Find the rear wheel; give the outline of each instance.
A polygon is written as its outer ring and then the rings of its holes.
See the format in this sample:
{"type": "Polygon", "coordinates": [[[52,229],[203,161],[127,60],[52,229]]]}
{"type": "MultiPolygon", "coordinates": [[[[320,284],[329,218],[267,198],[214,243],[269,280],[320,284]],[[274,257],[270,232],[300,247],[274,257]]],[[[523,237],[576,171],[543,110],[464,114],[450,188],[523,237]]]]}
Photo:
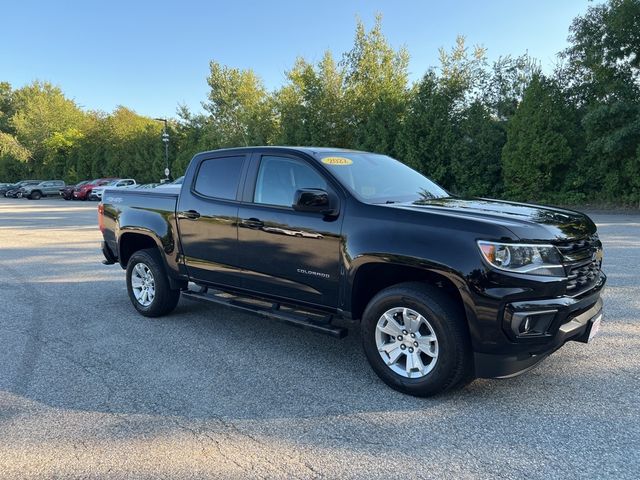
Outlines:
{"type": "Polygon", "coordinates": [[[128,262],[126,276],[128,294],[132,303],[138,312],[145,316],[156,317],[168,314],[175,309],[180,297],[180,290],[171,288],[160,254],[157,249],[144,249],[134,253],[128,262]]]}
{"type": "Polygon", "coordinates": [[[443,392],[458,385],[464,384],[472,379],[472,352],[463,312],[449,297],[437,288],[422,283],[412,282],[389,287],[377,294],[370,302],[363,315],[362,328],[364,350],[373,369],[382,380],[394,389],[416,396],[429,396],[443,392]]]}

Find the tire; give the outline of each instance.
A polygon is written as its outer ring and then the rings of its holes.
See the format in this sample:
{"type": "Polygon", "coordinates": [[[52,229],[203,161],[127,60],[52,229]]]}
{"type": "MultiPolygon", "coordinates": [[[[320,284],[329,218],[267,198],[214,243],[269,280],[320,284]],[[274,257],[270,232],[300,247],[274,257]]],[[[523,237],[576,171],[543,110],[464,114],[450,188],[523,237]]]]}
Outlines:
{"type": "Polygon", "coordinates": [[[131,302],[139,313],[148,317],[157,317],[165,315],[174,310],[180,298],[180,290],[172,289],[159,252],[157,249],[144,249],[134,253],[129,260],[126,272],[127,289],[131,302]],[[141,281],[147,280],[147,296],[141,295],[141,289],[136,287],[141,281]],[[151,277],[144,276],[150,272],[151,277]],[[149,295],[153,290],[153,296],[149,295]],[[136,286],[132,284],[132,279],[136,286]]]}
{"type": "Polygon", "coordinates": [[[42,195],[40,191],[33,191],[29,196],[29,198],[34,200],[38,200],[42,198],[42,195]]]}
{"type": "Polygon", "coordinates": [[[424,397],[435,395],[468,383],[473,379],[473,364],[471,344],[463,310],[441,290],[430,285],[417,282],[407,282],[390,287],[378,293],[368,304],[363,315],[361,328],[364,351],[374,371],[387,385],[401,392],[415,396],[424,397]],[[389,335],[381,329],[398,333],[401,335],[389,335]],[[408,320],[405,325],[405,312],[408,320]],[[381,344],[382,353],[378,351],[381,344]]]}

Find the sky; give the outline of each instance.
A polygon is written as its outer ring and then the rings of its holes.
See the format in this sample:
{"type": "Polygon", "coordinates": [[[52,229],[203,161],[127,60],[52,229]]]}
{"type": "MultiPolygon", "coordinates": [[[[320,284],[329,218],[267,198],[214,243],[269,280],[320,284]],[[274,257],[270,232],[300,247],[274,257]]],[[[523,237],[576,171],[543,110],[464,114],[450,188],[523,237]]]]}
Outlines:
{"type": "Polygon", "coordinates": [[[316,63],[328,48],[338,58],[352,46],[358,17],[370,28],[377,12],[383,15],[383,32],[394,48],[406,47],[410,54],[410,78],[417,81],[428,68],[438,66],[438,47],[453,47],[457,34],[465,35],[468,44],[485,46],[490,61],[508,54],[517,55],[527,52],[541,62],[544,71],[552,71],[557,53],[567,46],[568,29],[573,18],[584,13],[589,5],[587,0],[334,0],[308,1],[302,0],[222,1],[70,0],[2,0],[0,43],[0,81],[7,81],[18,88],[37,79],[57,85],[83,108],[109,112],[119,105],[131,108],[140,114],[155,117],[174,117],[178,104],[184,104],[194,111],[200,111],[208,91],[206,80],[211,59],[232,67],[253,69],[271,90],[285,83],[285,73],[299,56],[316,63]]]}

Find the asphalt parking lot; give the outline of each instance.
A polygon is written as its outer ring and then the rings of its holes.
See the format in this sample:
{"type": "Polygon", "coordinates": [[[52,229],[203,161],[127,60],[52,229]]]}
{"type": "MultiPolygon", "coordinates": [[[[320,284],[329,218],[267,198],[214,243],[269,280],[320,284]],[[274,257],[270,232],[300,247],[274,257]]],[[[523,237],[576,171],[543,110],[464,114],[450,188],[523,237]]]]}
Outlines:
{"type": "Polygon", "coordinates": [[[640,478],[640,214],[594,214],[605,248],[605,270],[610,278],[605,296],[606,322],[592,345],[569,343],[531,372],[510,380],[477,380],[464,390],[431,399],[417,399],[392,391],[379,381],[366,362],[356,330],[342,341],[226,309],[182,300],[172,316],[152,320],[137,315],[128,300],[122,269],[102,266],[94,203],[0,199],[0,478],[349,478],[640,478]]]}

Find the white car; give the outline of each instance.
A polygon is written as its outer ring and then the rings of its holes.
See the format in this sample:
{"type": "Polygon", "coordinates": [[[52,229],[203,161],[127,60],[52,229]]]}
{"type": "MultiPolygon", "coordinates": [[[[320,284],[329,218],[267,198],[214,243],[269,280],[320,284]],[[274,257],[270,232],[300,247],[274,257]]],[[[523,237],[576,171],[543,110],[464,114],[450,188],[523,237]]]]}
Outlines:
{"type": "Polygon", "coordinates": [[[154,188],[161,189],[170,189],[176,191],[180,191],[182,184],[184,180],[184,176],[181,176],[173,181],[161,184],[154,188]]]}
{"type": "Polygon", "coordinates": [[[133,188],[137,186],[136,180],[132,179],[118,179],[110,182],[106,184],[92,189],[91,194],[89,198],[92,200],[102,200],[103,193],[106,189],[123,188],[133,188]]]}

